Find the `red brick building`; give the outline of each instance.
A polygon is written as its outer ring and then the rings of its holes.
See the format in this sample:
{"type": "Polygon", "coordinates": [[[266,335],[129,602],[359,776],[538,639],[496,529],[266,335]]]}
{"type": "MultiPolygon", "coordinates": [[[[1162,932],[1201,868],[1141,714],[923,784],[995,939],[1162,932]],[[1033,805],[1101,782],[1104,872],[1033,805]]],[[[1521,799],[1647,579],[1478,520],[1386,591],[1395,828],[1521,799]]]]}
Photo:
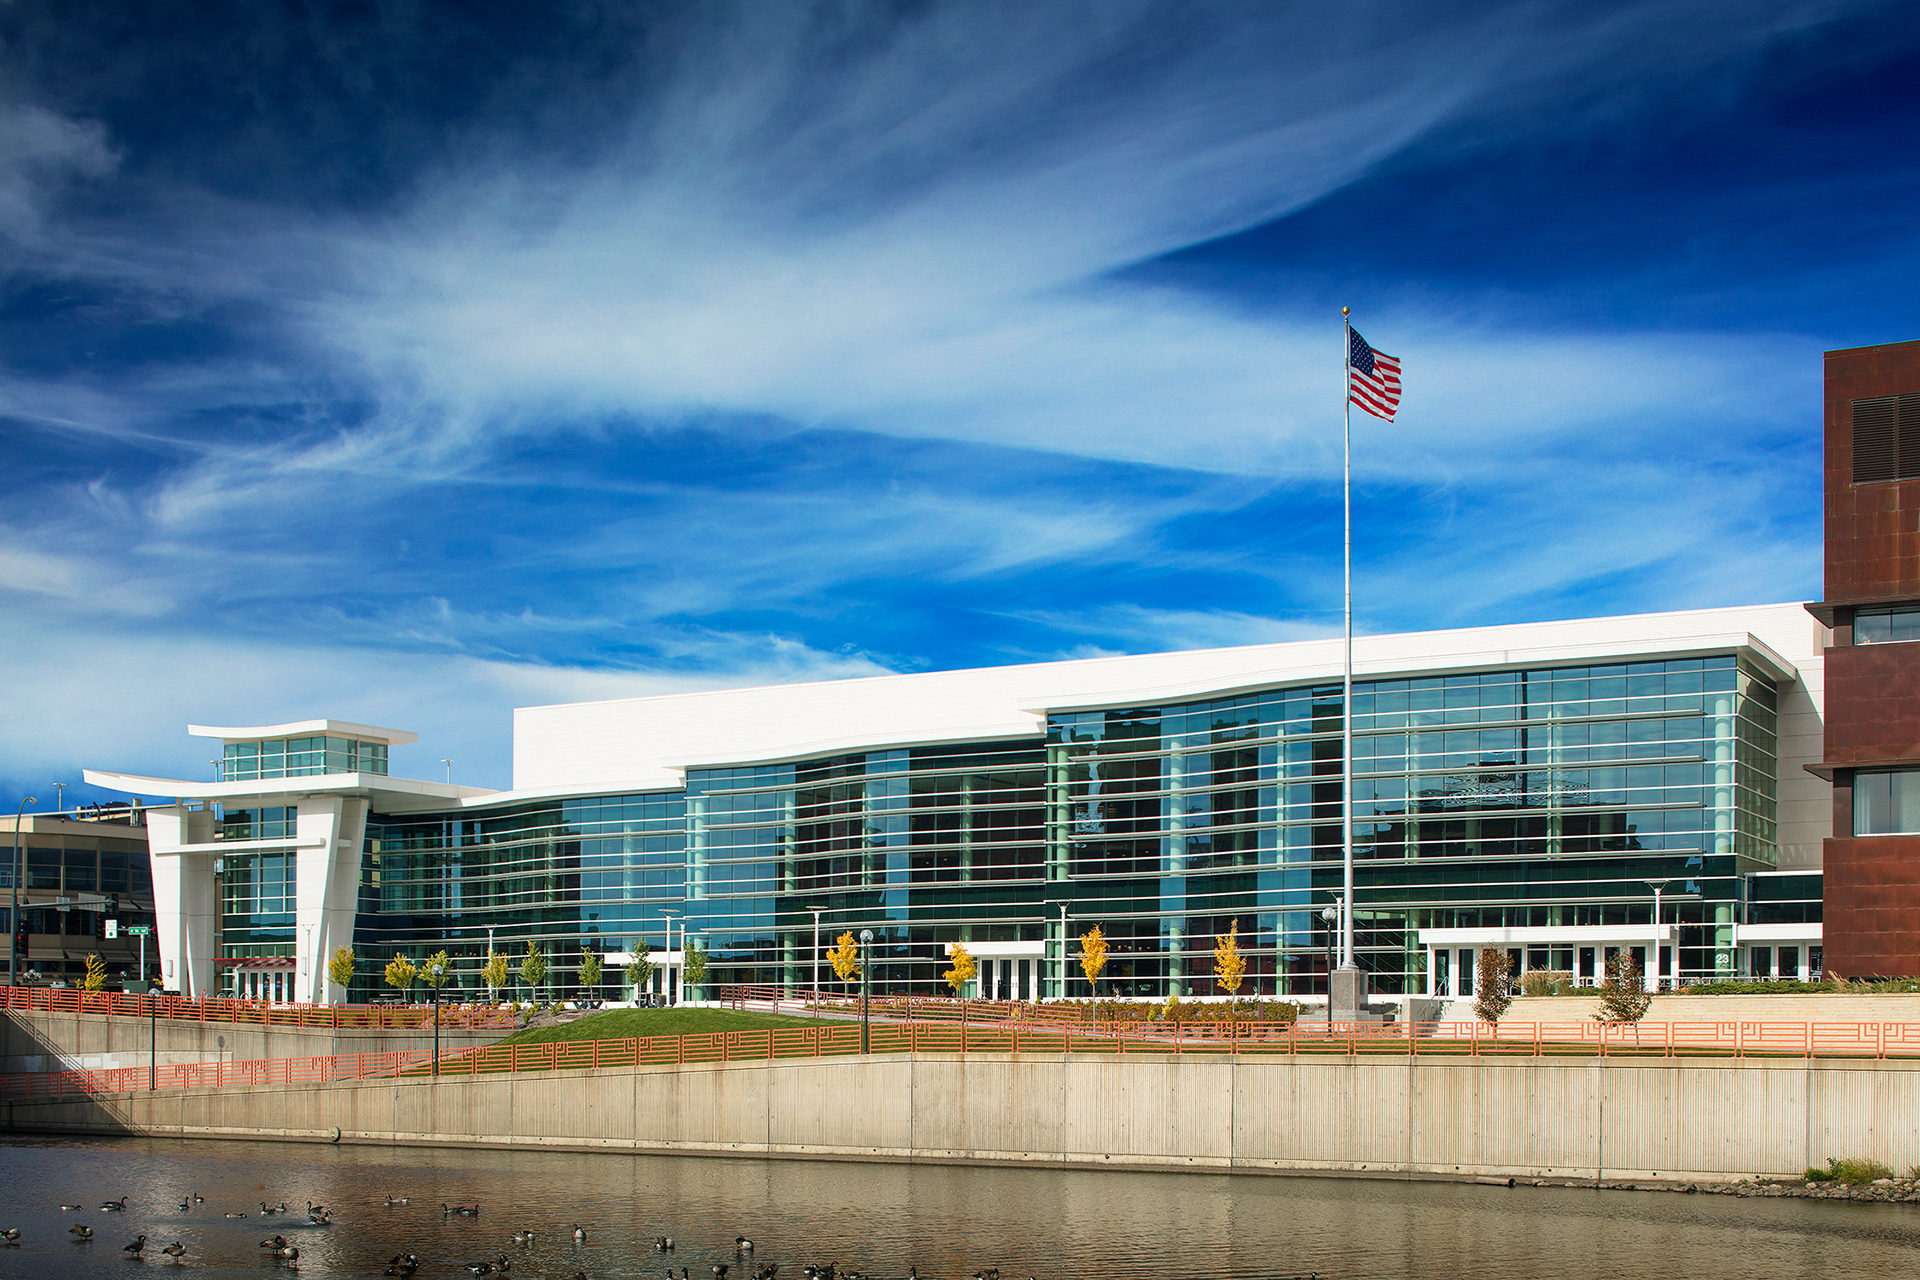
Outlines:
{"type": "Polygon", "coordinates": [[[1833,834],[1824,847],[1825,964],[1829,973],[1851,977],[1920,975],[1920,341],[1827,352],[1825,370],[1825,599],[1808,607],[1834,631],[1825,662],[1824,760],[1812,769],[1833,781],[1833,834]]]}

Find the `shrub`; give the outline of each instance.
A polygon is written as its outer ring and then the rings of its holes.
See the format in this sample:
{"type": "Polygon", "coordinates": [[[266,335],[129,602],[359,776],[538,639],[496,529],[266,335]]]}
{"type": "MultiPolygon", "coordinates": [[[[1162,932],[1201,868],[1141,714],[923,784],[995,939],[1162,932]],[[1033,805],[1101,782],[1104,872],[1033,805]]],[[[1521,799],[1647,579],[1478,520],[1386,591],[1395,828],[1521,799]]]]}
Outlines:
{"type": "Polygon", "coordinates": [[[1523,974],[1520,980],[1521,993],[1528,997],[1565,995],[1573,991],[1573,974],[1569,971],[1560,971],[1537,969],[1523,974]]]}
{"type": "Polygon", "coordinates": [[[1850,1159],[1828,1158],[1828,1169],[1809,1168],[1805,1175],[1806,1181],[1852,1184],[1869,1183],[1882,1178],[1892,1178],[1892,1169],[1881,1163],[1870,1159],[1850,1159]]]}

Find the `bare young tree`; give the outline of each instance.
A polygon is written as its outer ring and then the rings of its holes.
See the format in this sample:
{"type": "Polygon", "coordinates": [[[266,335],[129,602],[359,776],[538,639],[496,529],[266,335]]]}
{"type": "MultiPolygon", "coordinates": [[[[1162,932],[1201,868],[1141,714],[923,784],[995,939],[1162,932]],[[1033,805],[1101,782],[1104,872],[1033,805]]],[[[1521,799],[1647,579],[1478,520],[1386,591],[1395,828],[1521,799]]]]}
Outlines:
{"type": "Polygon", "coordinates": [[[1477,955],[1474,1008],[1476,1017],[1485,1022],[1497,1023],[1511,1005],[1511,960],[1506,950],[1494,948],[1482,948],[1477,955]]]}
{"type": "Polygon", "coordinates": [[[1652,997],[1646,990],[1641,969],[1626,948],[1620,948],[1608,959],[1606,976],[1599,990],[1601,1011],[1593,1016],[1598,1021],[1613,1024],[1636,1023],[1642,1019],[1650,1006],[1652,997]]]}

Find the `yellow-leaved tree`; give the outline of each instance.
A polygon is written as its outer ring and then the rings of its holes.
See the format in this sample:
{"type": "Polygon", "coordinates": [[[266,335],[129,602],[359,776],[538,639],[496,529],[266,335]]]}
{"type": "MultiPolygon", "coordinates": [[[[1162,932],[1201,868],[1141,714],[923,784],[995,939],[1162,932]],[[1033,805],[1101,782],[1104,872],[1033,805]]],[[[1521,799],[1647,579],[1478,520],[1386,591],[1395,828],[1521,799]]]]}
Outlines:
{"type": "Polygon", "coordinates": [[[972,980],[977,972],[977,964],[963,942],[956,941],[949,945],[949,954],[953,967],[941,975],[957,996],[966,983],[972,980]]]}
{"type": "Polygon", "coordinates": [[[1081,950],[1080,963],[1091,990],[1097,1000],[1097,985],[1098,977],[1106,962],[1108,945],[1101,927],[1096,925],[1092,930],[1080,936],[1081,950]]]}
{"type": "Polygon", "coordinates": [[[409,991],[418,974],[416,966],[404,956],[396,953],[393,959],[385,968],[384,977],[387,984],[397,989],[409,991]]]}
{"type": "Polygon", "coordinates": [[[330,981],[344,991],[350,987],[355,971],[355,956],[350,947],[343,946],[333,952],[328,963],[328,973],[330,981]]]}
{"type": "Polygon", "coordinates": [[[861,971],[858,942],[851,930],[843,933],[837,941],[836,947],[828,953],[828,959],[836,975],[845,983],[858,979],[861,971]]]}
{"type": "Polygon", "coordinates": [[[489,989],[490,998],[497,998],[497,992],[506,985],[509,974],[509,962],[505,953],[490,953],[487,961],[482,970],[482,977],[489,989]]]}
{"type": "Polygon", "coordinates": [[[104,987],[107,977],[105,963],[97,953],[88,955],[85,962],[86,968],[82,983],[82,989],[88,991],[98,991],[104,987]]]}
{"type": "Polygon", "coordinates": [[[1215,960],[1214,971],[1218,985],[1231,996],[1237,996],[1237,992],[1242,983],[1246,966],[1246,959],[1237,946],[1237,919],[1230,927],[1228,934],[1218,936],[1214,950],[1215,960]]]}
{"type": "Polygon", "coordinates": [[[422,984],[438,991],[453,977],[449,953],[444,949],[427,957],[420,965],[417,972],[418,977],[422,984]],[[440,973],[436,979],[433,971],[436,966],[440,969],[440,973]]]}

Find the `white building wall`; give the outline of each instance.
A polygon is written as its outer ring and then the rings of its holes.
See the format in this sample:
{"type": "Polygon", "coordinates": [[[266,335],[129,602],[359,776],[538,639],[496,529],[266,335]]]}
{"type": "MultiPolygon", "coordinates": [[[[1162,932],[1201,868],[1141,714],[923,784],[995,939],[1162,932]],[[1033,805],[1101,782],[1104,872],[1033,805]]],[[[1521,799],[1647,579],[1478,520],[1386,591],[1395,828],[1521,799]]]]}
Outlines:
{"type": "MultiPolygon", "coordinates": [[[[1340,641],[1332,639],[1188,652],[1121,656],[523,708],[515,710],[514,787],[516,791],[673,788],[681,785],[683,767],[779,760],[897,745],[1039,737],[1049,708],[1152,705],[1220,696],[1241,690],[1340,678],[1340,641]]],[[[1780,718],[1779,838],[1782,868],[1817,870],[1830,821],[1830,786],[1802,767],[1821,758],[1826,631],[1799,602],[1355,638],[1355,673],[1363,678],[1687,656],[1756,643],[1786,667],[1780,718]]]]}

